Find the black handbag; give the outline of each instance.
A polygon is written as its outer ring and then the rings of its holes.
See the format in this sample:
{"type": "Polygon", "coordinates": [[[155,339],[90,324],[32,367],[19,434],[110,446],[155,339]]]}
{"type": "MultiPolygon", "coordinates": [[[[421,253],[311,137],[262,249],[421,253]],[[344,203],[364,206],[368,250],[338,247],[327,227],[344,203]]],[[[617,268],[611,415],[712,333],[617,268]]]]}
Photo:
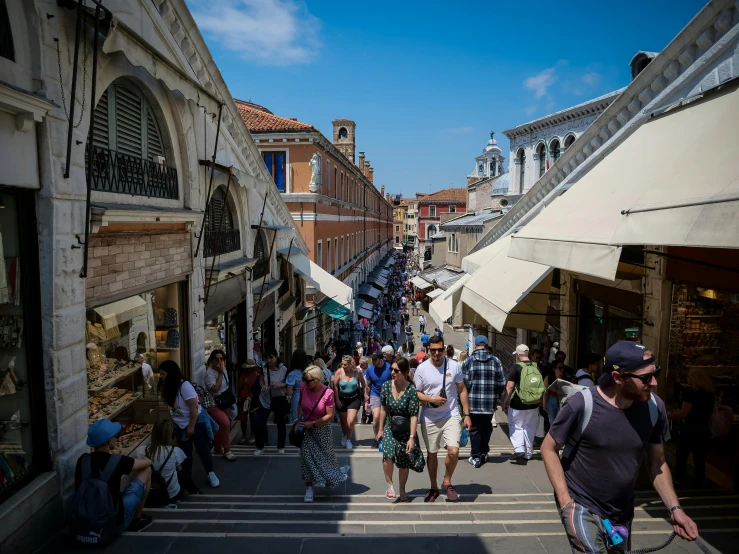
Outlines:
{"type": "Polygon", "coordinates": [[[161,465],[159,470],[153,470],[151,474],[151,484],[149,493],[146,500],[146,507],[161,507],[169,504],[170,500],[168,492],[168,487],[177,471],[173,471],[169,479],[165,481],[161,473],[174,451],[175,447],[171,445],[171,450],[161,465]]]}
{"type": "Polygon", "coordinates": [[[233,392],[229,388],[222,393],[214,397],[214,402],[218,408],[225,411],[230,409],[230,407],[236,403],[236,398],[233,392]]]}
{"type": "MultiPolygon", "coordinates": [[[[297,448],[301,448],[305,437],[305,431],[302,426],[298,431],[297,426],[304,422],[296,422],[292,427],[289,433],[288,439],[290,444],[297,448]]],[[[316,402],[313,408],[306,418],[306,422],[310,418],[328,389],[328,387],[326,387],[319,398],[316,402]]]]}
{"type": "Polygon", "coordinates": [[[390,417],[390,426],[392,434],[396,437],[406,434],[409,435],[410,433],[411,425],[410,418],[405,416],[398,415],[390,417]]]}

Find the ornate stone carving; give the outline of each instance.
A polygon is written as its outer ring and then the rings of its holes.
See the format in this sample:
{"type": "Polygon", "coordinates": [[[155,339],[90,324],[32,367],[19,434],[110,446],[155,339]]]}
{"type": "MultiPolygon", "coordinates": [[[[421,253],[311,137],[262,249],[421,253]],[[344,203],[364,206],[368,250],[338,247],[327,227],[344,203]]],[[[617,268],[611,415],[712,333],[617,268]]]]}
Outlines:
{"type": "Polygon", "coordinates": [[[314,153],[309,163],[312,171],[311,175],[311,179],[309,184],[309,188],[310,192],[315,193],[319,191],[321,180],[320,181],[321,169],[321,160],[320,156],[316,153],[314,153]]]}

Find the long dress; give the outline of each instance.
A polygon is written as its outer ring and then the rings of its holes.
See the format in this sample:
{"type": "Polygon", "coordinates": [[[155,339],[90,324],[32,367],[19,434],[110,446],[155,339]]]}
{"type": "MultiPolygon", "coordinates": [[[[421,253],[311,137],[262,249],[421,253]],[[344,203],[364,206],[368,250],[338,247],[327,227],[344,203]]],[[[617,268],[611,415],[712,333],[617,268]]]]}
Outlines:
{"type": "Polygon", "coordinates": [[[307,483],[322,484],[329,486],[336,486],[347,479],[347,474],[340,469],[336,455],[333,448],[331,425],[327,424],[305,430],[304,440],[300,452],[301,468],[303,481],[307,483]]]}
{"type": "Polygon", "coordinates": [[[386,415],[382,441],[383,455],[383,461],[391,459],[398,468],[407,468],[420,473],[425,469],[425,460],[416,438],[414,447],[410,454],[406,453],[407,443],[410,437],[410,433],[405,433],[401,435],[393,435],[390,422],[392,416],[403,416],[407,417],[418,416],[419,410],[419,403],[416,389],[413,384],[409,384],[399,398],[395,400],[392,393],[392,381],[388,381],[382,385],[381,394],[381,403],[385,409],[386,415]]]}

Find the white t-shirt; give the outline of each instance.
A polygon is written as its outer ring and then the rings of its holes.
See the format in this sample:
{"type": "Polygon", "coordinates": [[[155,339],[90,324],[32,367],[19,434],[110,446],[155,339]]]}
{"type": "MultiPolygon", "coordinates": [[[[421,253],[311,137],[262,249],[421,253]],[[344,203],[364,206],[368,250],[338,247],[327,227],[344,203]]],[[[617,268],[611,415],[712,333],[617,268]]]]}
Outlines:
{"type": "Polygon", "coordinates": [[[167,489],[169,498],[172,498],[180,492],[180,485],[178,481],[178,477],[176,471],[176,465],[184,462],[187,456],[179,447],[174,446],[167,448],[159,448],[156,455],[152,458],[152,469],[160,472],[165,482],[170,481],[167,489]],[[175,450],[170,454],[172,448],[175,450]],[[162,466],[166,460],[166,465],[162,466]],[[167,460],[167,455],[170,458],[167,460]]]}
{"type": "MultiPolygon", "coordinates": [[[[170,408],[172,419],[175,424],[182,429],[186,429],[189,424],[190,418],[190,409],[186,402],[186,401],[194,398],[198,400],[198,396],[194,388],[191,383],[187,381],[183,381],[181,386],[176,396],[174,404],[174,408],[170,408]]],[[[203,410],[198,402],[198,415],[203,410]]]]}
{"type": "Polygon", "coordinates": [[[153,385],[154,374],[151,365],[145,362],[142,362],[141,367],[142,374],[145,382],[150,390],[153,385]]]}
{"type": "Polygon", "coordinates": [[[422,308],[422,304],[420,300],[419,299],[416,303],[416,307],[417,309],[421,309],[422,308]]]}
{"type": "MultiPolygon", "coordinates": [[[[453,417],[459,417],[457,383],[463,383],[463,377],[460,364],[445,357],[447,374],[446,381],[446,388],[447,402],[441,406],[436,408],[423,405],[421,412],[421,418],[428,422],[434,422],[453,417]]],[[[441,392],[443,381],[443,367],[437,368],[430,359],[419,365],[414,374],[414,381],[416,390],[428,396],[435,396],[441,392]]]]}
{"type": "Polygon", "coordinates": [[[219,395],[228,389],[228,378],[226,373],[224,370],[224,377],[221,383],[221,387],[217,392],[213,393],[212,387],[218,382],[219,372],[209,366],[206,370],[204,381],[206,389],[210,392],[215,396],[219,395]]]}
{"type": "Polygon", "coordinates": [[[424,316],[422,315],[420,316],[419,317],[419,324],[424,325],[425,325],[426,321],[424,316]]]}

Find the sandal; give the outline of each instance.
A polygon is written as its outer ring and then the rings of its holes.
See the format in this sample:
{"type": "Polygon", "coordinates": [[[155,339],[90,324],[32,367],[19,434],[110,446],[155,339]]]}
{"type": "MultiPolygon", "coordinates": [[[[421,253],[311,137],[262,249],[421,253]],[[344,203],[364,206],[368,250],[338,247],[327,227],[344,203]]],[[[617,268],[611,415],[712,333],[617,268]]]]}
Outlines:
{"type": "Polygon", "coordinates": [[[230,461],[234,461],[236,460],[236,456],[230,451],[227,452],[223,454],[223,456],[226,460],[230,461]]]}
{"type": "Polygon", "coordinates": [[[395,499],[396,495],[393,484],[392,483],[387,485],[386,496],[386,498],[391,499],[395,499]]]}
{"type": "Polygon", "coordinates": [[[407,493],[403,493],[398,497],[397,502],[402,503],[406,503],[411,502],[411,499],[407,493]]]}
{"type": "Polygon", "coordinates": [[[439,496],[439,492],[438,488],[430,488],[424,498],[424,502],[434,502],[439,496]]]}

